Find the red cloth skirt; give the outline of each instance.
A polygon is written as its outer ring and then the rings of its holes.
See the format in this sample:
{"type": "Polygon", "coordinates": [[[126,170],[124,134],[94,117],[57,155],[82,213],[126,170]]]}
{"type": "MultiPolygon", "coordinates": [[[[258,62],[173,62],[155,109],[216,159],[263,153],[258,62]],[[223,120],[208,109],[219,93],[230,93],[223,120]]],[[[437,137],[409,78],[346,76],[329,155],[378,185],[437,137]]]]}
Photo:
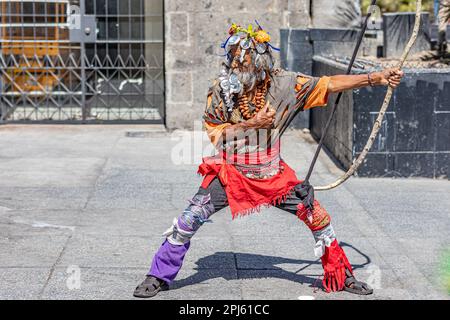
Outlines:
{"type": "MultiPolygon", "coordinates": [[[[230,161],[226,161],[222,153],[216,156],[203,158],[203,163],[199,166],[198,173],[204,176],[202,187],[206,189],[215,177],[219,178],[225,189],[233,218],[259,211],[260,207],[274,205],[283,202],[297,184],[302,183],[297,178],[295,173],[282,159],[279,166],[283,168],[279,173],[272,177],[267,179],[255,179],[249,178],[240,173],[230,161]]],[[[267,152],[263,155],[251,155],[250,158],[267,160],[267,152]]],[[[277,152],[269,153],[269,157],[278,156],[277,152]]],[[[248,159],[248,155],[244,155],[248,159]]]]}

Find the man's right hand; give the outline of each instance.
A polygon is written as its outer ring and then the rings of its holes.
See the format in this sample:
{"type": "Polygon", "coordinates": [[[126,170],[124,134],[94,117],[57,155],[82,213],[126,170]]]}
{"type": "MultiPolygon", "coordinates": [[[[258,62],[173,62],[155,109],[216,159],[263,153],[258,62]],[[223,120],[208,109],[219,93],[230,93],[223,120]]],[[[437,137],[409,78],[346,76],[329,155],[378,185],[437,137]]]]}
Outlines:
{"type": "Polygon", "coordinates": [[[275,110],[271,109],[268,101],[265,106],[252,118],[248,120],[234,124],[229,126],[224,129],[222,135],[223,143],[234,141],[237,143],[245,143],[245,139],[242,138],[245,136],[245,131],[252,129],[268,129],[272,128],[275,118],[275,110]]]}
{"type": "Polygon", "coordinates": [[[248,120],[247,121],[248,126],[252,128],[259,129],[267,129],[272,128],[275,119],[275,115],[276,113],[274,109],[270,108],[270,104],[268,101],[265,106],[252,118],[248,120]]]}

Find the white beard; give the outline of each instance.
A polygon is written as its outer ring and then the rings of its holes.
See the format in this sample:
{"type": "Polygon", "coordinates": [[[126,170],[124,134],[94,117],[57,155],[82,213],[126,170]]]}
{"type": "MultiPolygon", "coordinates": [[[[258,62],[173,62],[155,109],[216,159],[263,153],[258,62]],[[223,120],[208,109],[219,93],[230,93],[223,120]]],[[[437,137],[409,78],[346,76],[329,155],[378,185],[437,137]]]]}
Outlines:
{"type": "Polygon", "coordinates": [[[232,69],[232,73],[236,74],[238,76],[238,80],[241,82],[242,86],[241,92],[239,92],[239,95],[241,95],[245,92],[251,91],[255,88],[257,84],[263,80],[261,77],[261,73],[260,72],[252,71],[241,71],[237,68],[233,68],[235,69],[232,69]]]}

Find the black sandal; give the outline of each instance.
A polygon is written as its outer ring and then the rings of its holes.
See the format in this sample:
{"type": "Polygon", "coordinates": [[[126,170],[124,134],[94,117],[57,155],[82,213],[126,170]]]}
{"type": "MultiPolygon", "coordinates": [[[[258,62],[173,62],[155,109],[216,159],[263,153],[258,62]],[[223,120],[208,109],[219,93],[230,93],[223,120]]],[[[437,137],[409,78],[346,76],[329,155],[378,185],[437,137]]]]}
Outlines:
{"type": "Polygon", "coordinates": [[[153,276],[147,276],[145,280],[139,285],[136,288],[133,294],[134,297],[143,298],[150,298],[154,296],[160,291],[164,291],[169,289],[169,287],[166,282],[157,278],[153,276]]]}
{"type": "Polygon", "coordinates": [[[356,278],[349,272],[351,271],[346,270],[346,273],[347,277],[345,281],[344,290],[351,293],[361,295],[369,295],[373,293],[373,289],[367,284],[361,281],[356,280],[356,278]]]}

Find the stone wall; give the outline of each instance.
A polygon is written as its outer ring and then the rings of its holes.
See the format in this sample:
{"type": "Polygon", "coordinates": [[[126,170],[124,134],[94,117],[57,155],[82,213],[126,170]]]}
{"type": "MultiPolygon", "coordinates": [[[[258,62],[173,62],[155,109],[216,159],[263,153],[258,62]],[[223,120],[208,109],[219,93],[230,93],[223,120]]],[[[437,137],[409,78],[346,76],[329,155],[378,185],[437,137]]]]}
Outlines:
{"type": "Polygon", "coordinates": [[[311,9],[312,17],[312,23],[315,28],[352,28],[360,26],[361,18],[360,0],[313,0],[311,9]]]}
{"type": "MultiPolygon", "coordinates": [[[[205,106],[207,90],[213,80],[217,76],[222,58],[218,55],[223,53],[220,44],[226,39],[228,27],[234,22],[244,25],[251,23],[256,19],[272,36],[272,44],[278,47],[280,28],[289,28],[306,27],[310,24],[309,7],[310,0],[251,0],[241,1],[197,0],[188,2],[179,0],[165,0],[165,62],[166,84],[166,125],[168,129],[183,128],[192,129],[195,121],[201,119],[201,114],[205,106]]],[[[277,59],[279,60],[279,54],[275,53],[277,59]]]]}

